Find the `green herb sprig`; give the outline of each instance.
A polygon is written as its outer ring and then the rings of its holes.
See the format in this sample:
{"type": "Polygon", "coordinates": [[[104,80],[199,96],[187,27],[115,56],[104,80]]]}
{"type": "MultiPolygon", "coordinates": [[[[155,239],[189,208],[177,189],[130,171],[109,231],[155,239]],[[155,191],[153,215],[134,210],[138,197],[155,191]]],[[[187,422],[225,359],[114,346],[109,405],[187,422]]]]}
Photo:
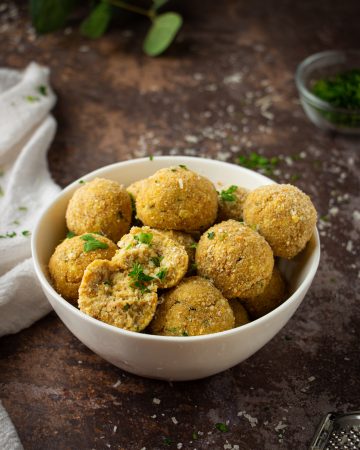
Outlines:
{"type": "Polygon", "coordinates": [[[144,273],[144,270],[141,264],[137,262],[135,262],[132,267],[132,269],[129,273],[129,277],[131,277],[133,281],[132,288],[137,288],[143,293],[151,292],[150,291],[148,287],[148,283],[154,280],[154,277],[151,276],[144,273]]]}
{"type": "MultiPolygon", "coordinates": [[[[107,30],[118,8],[136,14],[147,17],[151,23],[151,25],[145,37],[143,44],[143,51],[150,56],[157,56],[164,52],[172,43],[182,26],[183,20],[180,14],[176,12],[170,12],[159,13],[159,10],[170,0],[152,0],[148,7],[140,6],[133,2],[129,2],[121,0],[97,0],[88,2],[91,9],[89,15],[80,23],[80,33],[89,38],[94,39],[101,37],[107,30]]],[[[66,26],[67,21],[76,6],[76,2],[69,0],[30,0],[30,12],[32,23],[36,31],[41,34],[55,31],[66,26]]]]}
{"type": "Polygon", "coordinates": [[[153,240],[153,235],[152,233],[148,233],[140,232],[140,233],[134,236],[134,239],[140,243],[145,244],[149,246],[151,246],[152,238],[153,240]]]}
{"type": "Polygon", "coordinates": [[[80,237],[80,238],[85,241],[84,244],[83,248],[84,252],[88,252],[93,250],[102,249],[106,249],[108,248],[108,244],[101,241],[97,239],[91,234],[86,234],[80,237]]]}
{"type": "Polygon", "coordinates": [[[221,200],[228,202],[233,202],[236,200],[236,196],[234,194],[238,187],[235,185],[231,185],[227,190],[223,190],[220,192],[220,196],[221,200]]]}

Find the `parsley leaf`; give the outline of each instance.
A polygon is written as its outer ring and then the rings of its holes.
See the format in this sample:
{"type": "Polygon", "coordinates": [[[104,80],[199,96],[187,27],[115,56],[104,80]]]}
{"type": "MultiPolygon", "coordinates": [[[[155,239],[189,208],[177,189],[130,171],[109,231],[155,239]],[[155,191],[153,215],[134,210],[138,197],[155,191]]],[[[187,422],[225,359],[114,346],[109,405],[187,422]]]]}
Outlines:
{"type": "Polygon", "coordinates": [[[208,239],[212,240],[212,238],[213,240],[215,236],[215,232],[208,232],[207,235],[208,239]]]}
{"type": "Polygon", "coordinates": [[[27,95],[29,96],[26,96],[25,98],[28,102],[33,103],[41,100],[40,99],[38,96],[27,95]]]}
{"type": "Polygon", "coordinates": [[[140,243],[145,244],[150,246],[153,238],[153,234],[151,233],[146,233],[140,232],[140,233],[134,236],[134,239],[138,241],[140,243]]]}
{"type": "Polygon", "coordinates": [[[66,238],[69,239],[70,239],[76,236],[76,234],[74,232],[70,231],[66,234],[66,238]]]}
{"type": "Polygon", "coordinates": [[[149,289],[147,288],[147,284],[155,278],[151,276],[144,273],[143,268],[141,264],[137,262],[135,262],[132,267],[132,269],[129,273],[129,277],[133,278],[133,282],[132,287],[140,289],[142,293],[147,292],[149,292],[149,289]]]}
{"type": "Polygon", "coordinates": [[[220,193],[221,200],[229,202],[232,202],[236,200],[236,196],[232,194],[237,190],[237,186],[236,185],[232,185],[226,190],[222,190],[220,193]]]}
{"type": "Polygon", "coordinates": [[[229,431],[229,427],[226,424],[222,423],[216,423],[215,426],[219,431],[223,432],[227,432],[229,431]]]}
{"type": "Polygon", "coordinates": [[[87,252],[98,249],[106,249],[108,248],[108,244],[100,241],[97,239],[91,234],[86,234],[80,237],[80,238],[86,242],[84,242],[84,246],[83,248],[84,252],[87,252]]]}
{"type": "Polygon", "coordinates": [[[156,267],[160,267],[161,263],[161,261],[165,258],[162,256],[154,256],[156,257],[152,257],[151,260],[156,267]]]}
{"type": "Polygon", "coordinates": [[[167,268],[166,267],[162,267],[164,268],[161,268],[159,272],[156,275],[157,278],[161,280],[163,280],[165,277],[167,272],[167,268]]]}
{"type": "Polygon", "coordinates": [[[198,244],[196,242],[192,243],[189,247],[189,248],[194,249],[196,249],[198,244]]]}
{"type": "Polygon", "coordinates": [[[23,232],[22,230],[22,235],[26,237],[30,236],[31,234],[32,233],[28,230],[24,230],[23,232]]]}
{"type": "Polygon", "coordinates": [[[272,174],[275,168],[279,162],[279,158],[275,157],[267,158],[261,155],[256,154],[255,152],[251,152],[249,156],[240,155],[238,158],[238,164],[244,167],[251,169],[257,169],[267,174],[272,174]]]}
{"type": "Polygon", "coordinates": [[[181,165],[180,163],[179,167],[185,170],[189,170],[188,169],[186,165],[181,165]]]}
{"type": "Polygon", "coordinates": [[[38,92],[42,95],[45,96],[47,96],[47,87],[45,85],[41,85],[37,87],[38,92]]]}

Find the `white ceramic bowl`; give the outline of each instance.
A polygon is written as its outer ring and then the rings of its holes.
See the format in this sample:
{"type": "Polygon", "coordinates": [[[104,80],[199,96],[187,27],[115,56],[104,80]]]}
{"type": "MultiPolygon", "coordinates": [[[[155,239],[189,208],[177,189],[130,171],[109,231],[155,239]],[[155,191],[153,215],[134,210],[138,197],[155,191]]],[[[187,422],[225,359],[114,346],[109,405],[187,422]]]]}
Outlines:
{"type": "MultiPolygon", "coordinates": [[[[225,370],[245,360],[272,339],[287,322],[298,308],[310,286],[318,266],[320,255],[320,245],[317,230],[314,234],[306,249],[291,262],[282,262],[282,269],[290,284],[292,295],[281,305],[269,314],[244,326],[227,331],[209,335],[190,337],[173,337],[155,336],[127,331],[101,322],[83,313],[66,301],[55,291],[50,282],[47,267],[48,261],[56,246],[64,237],[66,231],[65,213],[68,202],[75,190],[80,186],[76,180],[60,193],[56,199],[45,210],[37,224],[32,237],[32,250],[35,269],[45,294],[57,314],[70,331],[89,348],[106,360],[126,371],[146,377],[170,380],[189,380],[203,378],[225,370]]],[[[213,181],[219,189],[218,181],[226,185],[236,184],[252,189],[262,185],[273,183],[273,181],[253,171],[234,165],[207,159],[186,157],[166,157],[155,157],[152,162],[147,158],[117,163],[97,170],[82,178],[87,181],[97,177],[103,177],[119,181],[126,186],[135,181],[152,175],[158,169],[172,165],[183,164],[213,181]]]]}

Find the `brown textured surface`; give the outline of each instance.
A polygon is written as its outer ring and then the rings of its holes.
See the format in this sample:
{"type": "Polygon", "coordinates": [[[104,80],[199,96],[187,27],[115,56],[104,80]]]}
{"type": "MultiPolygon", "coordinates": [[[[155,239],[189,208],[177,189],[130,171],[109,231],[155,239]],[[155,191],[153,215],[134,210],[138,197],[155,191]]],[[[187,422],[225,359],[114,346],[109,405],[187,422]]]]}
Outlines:
{"type": "Polygon", "coordinates": [[[323,1],[227,1],[221,2],[184,2],[180,6],[185,12],[185,26],[176,45],[162,58],[150,59],[141,54],[142,22],[130,27],[135,33],[113,30],[100,41],[87,42],[75,32],[65,35],[61,32],[35,40],[22,13],[9,19],[6,10],[0,14],[0,65],[21,68],[32,59],[52,67],[52,83],[59,97],[55,112],[59,127],[55,140],[49,152],[49,164],[54,179],[63,186],[79,176],[106,164],[151,152],[206,155],[235,162],[236,155],[253,150],[269,156],[302,154],[303,158],[283,161],[279,167],[278,180],[287,181],[290,175],[301,175],[296,184],[313,197],[322,220],[322,261],[315,281],[303,304],[289,323],[269,344],[244,363],[219,375],[197,382],[172,384],[138,378],[109,365],[86,348],[51,314],[22,333],[0,339],[0,396],[16,426],[25,449],[176,449],[181,441],[183,449],[235,449],[246,450],[306,449],[320,417],[330,410],[360,409],[359,375],[360,371],[359,342],[360,311],[358,246],[359,242],[359,203],[359,140],[321,133],[306,119],[298,101],[293,76],[297,63],[310,53],[329,48],[349,48],[359,46],[359,0],[336,2],[323,1]],[[215,423],[229,421],[229,433],[222,433],[215,429],[215,423]],[[200,431],[198,440],[192,441],[192,431],[200,431]],[[174,442],[168,446],[163,443],[164,436],[174,442]],[[251,427],[250,415],[258,420],[251,427]],[[153,404],[153,398],[161,399],[161,404],[153,404]]]}

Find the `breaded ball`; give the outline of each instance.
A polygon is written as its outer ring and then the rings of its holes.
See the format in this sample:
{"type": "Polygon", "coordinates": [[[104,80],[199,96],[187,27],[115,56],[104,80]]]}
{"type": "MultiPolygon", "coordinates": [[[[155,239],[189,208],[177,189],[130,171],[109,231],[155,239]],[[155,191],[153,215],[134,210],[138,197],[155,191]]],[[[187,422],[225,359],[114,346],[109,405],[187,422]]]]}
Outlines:
{"type": "Polygon", "coordinates": [[[214,333],[224,331],[234,327],[235,319],[231,308],[228,302],[209,280],[197,276],[184,279],[178,286],[171,290],[162,294],[159,300],[159,305],[156,311],[155,316],[150,325],[150,331],[154,334],[170,336],[194,336],[214,333]]]}
{"type": "Polygon", "coordinates": [[[228,189],[222,190],[219,194],[219,204],[217,221],[219,222],[231,219],[242,221],[243,219],[243,208],[245,200],[250,190],[239,186],[232,185],[228,189]]]}
{"type": "Polygon", "coordinates": [[[285,258],[290,259],[297,255],[304,248],[311,237],[314,231],[317,218],[317,213],[309,197],[295,186],[287,185],[274,184],[260,187],[249,193],[244,205],[244,219],[246,223],[252,226],[256,226],[258,231],[267,241],[273,250],[275,256],[279,256],[285,258]]]}
{"type": "Polygon", "coordinates": [[[175,166],[173,167],[161,169],[152,176],[147,179],[146,188],[139,191],[136,202],[137,214],[138,218],[146,225],[156,228],[162,229],[183,231],[187,232],[206,229],[215,222],[217,214],[218,203],[216,190],[212,183],[207,179],[187,169],[186,166],[175,166]]]}
{"type": "Polygon", "coordinates": [[[155,283],[144,285],[139,287],[129,273],[119,268],[115,263],[105,260],[96,260],[86,268],[79,290],[79,307],[81,311],[97,319],[114,326],[132,331],[141,331],[149,324],[153,317],[156,309],[157,301],[157,287],[155,283]]]}
{"type": "Polygon", "coordinates": [[[194,264],[195,260],[195,250],[197,245],[195,240],[192,235],[184,232],[169,230],[157,230],[162,234],[175,241],[184,247],[188,255],[189,261],[189,267],[194,264]]]}
{"type": "Polygon", "coordinates": [[[271,311],[280,305],[286,298],[287,291],[286,284],[278,268],[274,265],[273,273],[269,283],[266,287],[263,293],[258,296],[251,298],[241,299],[241,303],[242,302],[252,318],[256,319],[263,316],[271,311]]]}
{"type": "Polygon", "coordinates": [[[229,220],[216,225],[206,231],[201,237],[196,250],[196,262],[199,275],[211,279],[226,298],[231,298],[255,296],[263,292],[271,277],[274,261],[272,250],[264,238],[248,226],[234,220],[229,220]]]}
{"type": "Polygon", "coordinates": [[[132,227],[129,234],[123,236],[118,243],[119,249],[112,260],[121,267],[128,270],[132,270],[136,267],[141,267],[148,277],[152,277],[161,288],[170,288],[177,284],[186,274],[188,267],[188,256],[184,247],[175,241],[169,238],[159,231],[146,227],[132,227]]]}
{"type": "Polygon", "coordinates": [[[135,201],[138,195],[138,194],[143,187],[144,187],[147,180],[148,179],[143,179],[133,183],[126,188],[127,192],[132,196],[135,201]]]}
{"type": "Polygon", "coordinates": [[[231,299],[230,298],[229,303],[233,311],[233,312],[235,319],[235,327],[238,327],[250,322],[249,316],[247,311],[242,304],[238,299],[231,299]]]}
{"type": "Polygon", "coordinates": [[[130,196],[123,186],[113,180],[98,178],[95,179],[82,185],[73,195],[68,205],[66,213],[66,221],[68,228],[76,234],[82,234],[88,232],[98,232],[103,234],[116,243],[130,228],[132,210],[130,196]]]}
{"type": "Polygon", "coordinates": [[[68,238],[58,245],[50,259],[49,264],[49,271],[55,290],[63,297],[72,303],[76,303],[78,296],[78,291],[82,277],[87,266],[93,261],[97,259],[111,259],[115,254],[117,247],[114,243],[104,236],[93,234],[85,234],[85,235],[68,238]]]}

